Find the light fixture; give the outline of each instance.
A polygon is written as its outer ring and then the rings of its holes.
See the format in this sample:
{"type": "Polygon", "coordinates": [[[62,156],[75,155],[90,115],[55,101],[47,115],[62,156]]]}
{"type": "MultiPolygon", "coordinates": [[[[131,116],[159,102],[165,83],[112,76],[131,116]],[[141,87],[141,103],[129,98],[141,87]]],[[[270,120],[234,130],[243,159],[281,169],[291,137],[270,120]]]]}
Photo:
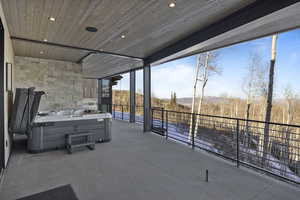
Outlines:
{"type": "Polygon", "coordinates": [[[53,22],[57,20],[53,17],[51,15],[48,19],[53,22]]]}
{"type": "Polygon", "coordinates": [[[121,34],[121,38],[124,39],[127,37],[123,34],[122,36],[121,34]]]}
{"type": "Polygon", "coordinates": [[[85,27],[86,31],[91,32],[97,32],[99,30],[95,27],[86,27],[86,29],[85,27]]]}
{"type": "Polygon", "coordinates": [[[44,54],[44,52],[42,51],[40,51],[40,54],[44,54]]]}
{"type": "Polygon", "coordinates": [[[45,42],[49,41],[45,38],[45,39],[42,40],[45,42]]]}
{"type": "Polygon", "coordinates": [[[176,2],[174,1],[175,2],[170,2],[169,5],[170,8],[172,8],[176,7],[176,2]]]}

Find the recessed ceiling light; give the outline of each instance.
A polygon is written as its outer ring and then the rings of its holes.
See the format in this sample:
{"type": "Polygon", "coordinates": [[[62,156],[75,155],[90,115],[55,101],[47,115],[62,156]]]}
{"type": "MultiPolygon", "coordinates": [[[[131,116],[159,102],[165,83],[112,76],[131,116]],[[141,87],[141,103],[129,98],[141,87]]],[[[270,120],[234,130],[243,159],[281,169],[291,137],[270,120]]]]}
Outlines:
{"type": "Polygon", "coordinates": [[[44,52],[42,51],[40,51],[40,54],[44,54],[44,52]]]}
{"type": "Polygon", "coordinates": [[[48,19],[53,22],[56,20],[54,17],[49,17],[48,19]]]}
{"type": "Polygon", "coordinates": [[[121,34],[121,38],[124,39],[127,37],[123,34],[122,36],[121,34]]]}
{"type": "Polygon", "coordinates": [[[86,31],[91,32],[97,32],[99,30],[95,27],[86,27],[86,31]]]}
{"type": "Polygon", "coordinates": [[[170,8],[172,8],[176,7],[176,2],[170,2],[169,5],[170,8]]]}

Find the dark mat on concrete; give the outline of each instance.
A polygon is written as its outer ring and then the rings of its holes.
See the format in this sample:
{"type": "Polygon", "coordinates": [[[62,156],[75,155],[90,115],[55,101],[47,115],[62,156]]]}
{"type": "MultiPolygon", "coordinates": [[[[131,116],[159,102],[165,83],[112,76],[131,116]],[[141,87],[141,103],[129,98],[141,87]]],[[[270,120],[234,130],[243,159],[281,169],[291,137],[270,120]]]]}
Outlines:
{"type": "Polygon", "coordinates": [[[71,186],[72,185],[67,185],[63,186],[52,189],[42,192],[25,197],[17,199],[18,200],[78,200],[71,186]]]}

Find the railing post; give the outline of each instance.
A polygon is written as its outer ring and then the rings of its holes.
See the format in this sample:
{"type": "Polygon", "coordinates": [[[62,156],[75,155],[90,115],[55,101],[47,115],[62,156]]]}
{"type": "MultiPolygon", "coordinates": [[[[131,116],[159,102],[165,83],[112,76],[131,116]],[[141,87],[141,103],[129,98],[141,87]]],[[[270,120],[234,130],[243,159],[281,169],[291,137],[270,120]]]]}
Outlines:
{"type": "Polygon", "coordinates": [[[124,113],[122,112],[124,112],[123,108],[124,110],[123,105],[121,105],[121,117],[123,121],[124,119],[124,113]]]}
{"type": "Polygon", "coordinates": [[[161,126],[162,130],[162,134],[164,134],[164,108],[162,108],[161,113],[161,119],[162,121],[161,126]]]}
{"type": "Polygon", "coordinates": [[[192,113],[192,135],[191,133],[192,141],[192,146],[193,150],[195,146],[195,123],[196,119],[195,121],[196,116],[195,113],[192,113]]]}
{"type": "Polygon", "coordinates": [[[166,109],[166,139],[168,139],[168,112],[166,109]]]}
{"type": "Polygon", "coordinates": [[[236,145],[237,145],[236,149],[237,147],[236,151],[237,155],[236,156],[237,162],[237,166],[238,168],[240,163],[239,158],[239,119],[237,119],[236,130],[236,145]]]}
{"type": "Polygon", "coordinates": [[[151,130],[153,130],[153,115],[154,117],[153,112],[153,107],[151,110],[151,130]]]}
{"type": "Polygon", "coordinates": [[[115,103],[113,106],[113,117],[115,120],[115,114],[116,112],[115,107],[115,103]]]}

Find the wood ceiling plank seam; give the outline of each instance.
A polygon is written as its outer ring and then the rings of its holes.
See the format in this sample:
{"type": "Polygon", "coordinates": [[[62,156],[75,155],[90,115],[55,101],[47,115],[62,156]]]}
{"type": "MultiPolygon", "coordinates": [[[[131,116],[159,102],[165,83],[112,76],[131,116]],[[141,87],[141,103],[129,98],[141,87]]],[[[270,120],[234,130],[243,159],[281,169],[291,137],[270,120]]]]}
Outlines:
{"type": "MultiPolygon", "coordinates": [[[[82,9],[78,9],[80,10],[74,15],[70,15],[70,19],[73,21],[72,24],[69,29],[65,32],[65,35],[67,35],[67,39],[65,40],[64,40],[66,44],[72,44],[73,39],[74,40],[78,42],[78,37],[80,37],[80,35],[78,31],[78,27],[80,27],[79,20],[80,19],[84,16],[86,10],[82,9]]],[[[86,7],[83,5],[87,5],[87,1],[79,1],[79,5],[76,5],[77,9],[78,8],[86,7]]]]}
{"type": "Polygon", "coordinates": [[[8,28],[10,33],[15,29],[15,24],[13,23],[11,23],[13,17],[11,6],[10,4],[5,4],[4,5],[3,0],[1,0],[4,13],[7,19],[6,20],[8,28]]]}
{"type": "MultiPolygon", "coordinates": [[[[80,45],[81,47],[84,42],[85,41],[91,37],[91,34],[94,35],[96,34],[94,33],[92,33],[85,32],[85,28],[88,26],[95,26],[99,30],[100,28],[101,27],[92,23],[90,23],[86,24],[90,15],[90,13],[94,13],[96,9],[102,2],[103,1],[94,1],[91,3],[86,5],[86,10],[82,17],[80,17],[80,19],[78,23],[78,25],[82,31],[84,30],[83,34],[81,34],[81,36],[78,40],[79,47],[80,45]]],[[[72,39],[71,40],[72,42],[72,39]]]]}
{"type": "MultiPolygon", "coordinates": [[[[33,19],[35,18],[34,14],[33,3],[32,5],[29,1],[25,1],[26,3],[26,11],[25,11],[27,15],[28,16],[26,20],[27,20],[26,23],[24,23],[28,29],[25,34],[29,36],[31,39],[33,36],[33,29],[35,28],[33,28],[35,20],[33,19]]],[[[22,13],[22,10],[21,11],[22,13]]]]}
{"type": "MultiPolygon", "coordinates": [[[[114,22],[118,20],[115,16],[115,10],[117,10],[120,8],[118,7],[123,7],[123,3],[126,1],[122,1],[121,3],[116,2],[116,1],[112,3],[108,1],[103,1],[103,4],[99,4],[99,5],[102,9],[103,12],[102,17],[103,15],[102,21],[97,24],[98,27],[101,27],[100,31],[92,37],[88,38],[87,42],[84,43],[85,46],[89,46],[89,41],[92,41],[90,45],[94,48],[97,49],[102,48],[98,46],[94,44],[98,44],[97,40],[101,39],[102,37],[106,38],[105,34],[110,27],[113,27],[114,22]],[[115,4],[116,8],[114,9],[113,5],[114,6],[115,4]],[[101,37],[97,37],[100,35],[101,33],[101,37]],[[105,30],[105,32],[102,31],[105,30]]],[[[98,8],[95,9],[98,10],[98,8]]],[[[122,16],[117,16],[120,17],[122,16]]]]}
{"type": "Polygon", "coordinates": [[[49,11],[47,18],[46,17],[45,22],[47,25],[47,37],[48,41],[52,41],[51,42],[55,41],[55,37],[56,31],[58,28],[58,24],[61,23],[62,23],[59,16],[60,11],[64,5],[65,0],[64,2],[63,0],[62,6],[60,3],[60,5],[56,2],[61,2],[61,0],[51,0],[53,1],[49,2],[51,5],[51,9],[49,11]],[[54,23],[49,21],[48,17],[53,17],[55,16],[56,21],[54,23]]]}
{"type": "MultiPolygon", "coordinates": [[[[70,38],[72,34],[77,27],[77,20],[80,16],[82,13],[82,11],[76,12],[75,13],[73,12],[78,10],[76,9],[80,7],[80,2],[82,3],[86,3],[83,1],[74,0],[73,2],[72,0],[69,6],[65,12],[67,13],[66,17],[63,19],[68,25],[68,27],[62,27],[63,29],[63,31],[58,34],[60,41],[64,41],[65,44],[70,44],[70,38]]],[[[76,31],[75,31],[76,33],[78,32],[76,31]]]]}
{"type": "Polygon", "coordinates": [[[58,16],[57,12],[58,14],[59,12],[59,8],[55,6],[56,4],[55,5],[55,0],[51,0],[53,1],[47,1],[49,5],[48,4],[47,14],[45,18],[44,17],[44,21],[46,25],[46,36],[48,41],[52,41],[54,40],[53,35],[52,33],[51,35],[51,31],[55,28],[52,27],[56,25],[52,23],[51,24],[48,18],[52,16],[58,16]]]}
{"type": "MultiPolygon", "coordinates": [[[[153,3],[152,1],[148,1],[148,3],[144,4],[138,9],[134,9],[134,12],[130,14],[136,17],[135,20],[133,17],[129,17],[127,20],[127,21],[130,20],[130,21],[131,22],[126,24],[126,22],[119,21],[114,24],[113,23],[113,27],[121,27],[123,28],[117,31],[113,31],[114,33],[115,34],[110,34],[105,40],[100,43],[97,44],[96,48],[99,48],[99,46],[105,46],[105,43],[107,43],[115,38],[122,39],[119,36],[125,31],[129,28],[130,25],[128,24],[132,23],[131,24],[135,22],[137,19],[136,15],[137,16],[142,13],[148,10],[148,7],[151,5],[153,5],[153,3]],[[125,23],[125,27],[124,24],[121,23],[125,23]]],[[[104,29],[106,28],[104,27],[103,27],[104,29]]]]}
{"type": "Polygon", "coordinates": [[[48,18],[50,15],[50,13],[52,9],[52,1],[45,1],[43,12],[43,14],[41,18],[41,26],[43,30],[43,33],[41,34],[41,38],[38,39],[42,40],[46,39],[49,40],[48,34],[49,30],[49,22],[48,18]]]}
{"type": "MultiPolygon", "coordinates": [[[[22,31],[21,29],[21,32],[16,32],[11,34],[17,34],[19,33],[20,35],[20,36],[24,34],[25,35],[29,35],[27,34],[31,32],[31,28],[30,23],[32,19],[31,18],[30,13],[28,13],[29,8],[29,4],[28,1],[23,1],[18,3],[21,4],[23,3],[23,6],[21,5],[18,6],[24,9],[19,9],[18,12],[20,13],[24,13],[25,17],[23,20],[23,24],[25,25],[26,23],[26,25],[22,31]]],[[[22,18],[19,17],[20,22],[22,23],[22,18]]]]}
{"type": "MultiPolygon", "coordinates": [[[[128,7],[128,5],[126,5],[126,1],[123,1],[121,3],[115,2],[113,4],[109,4],[107,0],[104,4],[100,4],[95,10],[95,11],[99,12],[102,17],[100,21],[96,24],[96,27],[100,27],[100,29],[97,34],[92,35],[91,37],[87,38],[83,44],[82,42],[83,45],[92,47],[96,49],[103,48],[98,46],[97,46],[98,40],[106,36],[104,35],[108,28],[113,26],[114,22],[119,20],[119,19],[123,17],[121,15],[117,15],[115,11],[124,7],[128,7]],[[113,5],[117,6],[116,7],[115,9],[111,9],[113,8],[113,5]],[[105,32],[102,31],[105,30],[105,32]],[[101,37],[98,36],[101,35],[101,37]],[[105,7],[108,6],[110,7],[105,7]]],[[[91,20],[94,21],[95,19],[91,18],[94,16],[92,13],[88,20],[91,21],[91,20]]]]}
{"type": "Polygon", "coordinates": [[[12,18],[12,19],[11,23],[10,21],[8,21],[9,25],[10,23],[15,24],[11,27],[13,27],[12,30],[13,31],[20,33],[21,26],[17,17],[19,12],[16,2],[16,0],[11,0],[10,8],[12,15],[11,14],[12,18]]]}
{"type": "MultiPolygon", "coordinates": [[[[162,38],[173,38],[167,42],[163,42],[165,43],[159,47],[159,45],[156,49],[152,49],[152,52],[145,52],[144,57],[145,57],[162,48],[164,47],[162,46],[167,46],[178,40],[187,36],[189,32],[186,32],[176,36],[172,36],[172,32],[167,32],[161,35],[162,34],[158,31],[157,32],[157,34],[160,34],[160,38],[163,40],[166,40],[162,38]]],[[[192,30],[194,31],[190,31],[190,34],[194,32],[199,29],[197,25],[198,24],[193,22],[191,23],[187,23],[181,20],[181,25],[177,25],[180,23],[180,21],[176,21],[176,26],[184,27],[181,29],[186,30],[192,30]]],[[[240,5],[237,6],[233,4],[232,3],[230,7],[226,9],[222,9],[221,5],[218,6],[219,11],[220,10],[223,10],[223,12],[220,16],[224,15],[224,13],[231,13],[235,11],[242,6],[240,5]]],[[[189,18],[196,19],[199,14],[195,14],[199,11],[195,12],[190,11],[188,12],[190,15],[194,15],[194,18],[193,16],[189,17],[189,18]]],[[[212,5],[210,4],[208,8],[207,6],[205,8],[204,6],[204,11],[209,10],[209,7],[211,7],[212,5]]],[[[131,52],[130,48],[126,50],[129,52],[131,52]]],[[[161,28],[156,28],[156,30],[162,30],[161,29],[161,28]]],[[[168,27],[166,25],[165,27],[166,31],[168,27]]],[[[246,3],[251,3],[253,1],[250,1],[246,3]]],[[[133,46],[132,48],[134,49],[137,48],[133,46]]],[[[188,18],[182,18],[180,18],[183,19],[183,20],[188,18]]],[[[217,8],[217,6],[215,6],[213,7],[217,8]]],[[[169,26],[173,25],[171,24],[171,22],[169,26]]],[[[216,17],[214,14],[213,17],[216,17]]],[[[212,16],[211,13],[210,16],[212,16]]],[[[245,5],[245,2],[243,2],[244,3],[245,5]]]]}
{"type": "Polygon", "coordinates": [[[45,38],[46,32],[45,32],[46,30],[44,26],[43,25],[43,21],[45,17],[46,5],[47,0],[45,0],[41,1],[41,4],[37,4],[40,6],[37,8],[35,9],[38,9],[37,13],[39,14],[36,16],[42,16],[37,18],[36,31],[37,29],[36,34],[37,34],[35,38],[37,38],[39,40],[43,40],[45,38]]]}
{"type": "Polygon", "coordinates": [[[60,38],[59,37],[61,31],[63,31],[61,27],[64,22],[65,14],[66,14],[64,11],[68,5],[68,1],[66,0],[63,1],[59,0],[55,0],[53,4],[54,9],[52,11],[51,16],[55,17],[56,19],[56,21],[54,22],[49,24],[49,25],[52,29],[53,30],[49,33],[51,41],[52,42],[58,42],[60,38]]]}
{"type": "Polygon", "coordinates": [[[62,34],[65,32],[64,25],[65,24],[69,24],[69,22],[67,20],[67,10],[70,5],[69,4],[70,1],[68,0],[64,0],[62,4],[61,1],[55,1],[55,7],[58,8],[54,11],[56,12],[51,15],[56,18],[55,22],[51,23],[53,29],[52,34],[52,38],[53,38],[52,42],[58,42],[62,40],[63,40],[62,34]]]}
{"type": "MultiPolygon", "coordinates": [[[[122,52],[123,49],[119,48],[119,42],[117,46],[118,51],[122,52]]],[[[140,38],[141,42],[142,41],[146,38],[136,37],[139,38],[140,38]]],[[[136,43],[138,42],[136,39],[134,40],[130,40],[133,41],[136,43]]],[[[115,48],[110,48],[113,49],[115,51],[116,51],[115,48]]],[[[167,7],[166,5],[166,8],[167,9],[170,9],[168,8],[167,7]]],[[[161,7],[160,4],[159,6],[161,7]]],[[[147,9],[150,10],[152,9],[147,9]]],[[[125,19],[124,21],[126,21],[125,19]]],[[[132,35],[134,35],[133,33],[132,35]]],[[[127,21],[128,21],[128,20],[127,19],[127,21]]]]}
{"type": "MultiPolygon", "coordinates": [[[[174,24],[178,25],[180,23],[182,24],[181,27],[187,24],[183,21],[187,18],[179,18],[178,20],[174,20],[173,22],[166,26],[167,25],[162,26],[166,28],[163,29],[171,29],[168,27],[173,26],[174,26],[174,24]]],[[[202,7],[200,11],[205,11],[210,10],[209,8],[213,7],[217,7],[216,4],[212,5],[213,4],[209,4],[207,5],[202,7]]],[[[175,38],[164,45],[165,46],[172,43],[173,42],[180,39],[181,38],[183,38],[189,34],[187,32],[186,34],[182,36],[179,38],[175,38]]],[[[156,32],[158,33],[153,33],[155,37],[158,37],[158,35],[161,35],[162,29],[157,27],[153,29],[156,30],[161,30],[156,32]]],[[[198,13],[199,15],[198,9],[196,13],[196,11],[192,12],[190,11],[187,13],[194,15],[195,17],[198,13]]],[[[234,10],[233,12],[238,8],[228,8],[227,10],[234,10]]],[[[138,44],[139,40],[134,40],[137,46],[138,44]]],[[[150,52],[146,55],[144,55],[145,57],[152,53],[150,52]]],[[[135,48],[134,45],[135,44],[132,44],[132,48],[135,48]]],[[[218,9],[222,10],[219,5],[218,8],[218,9]]],[[[211,15],[211,17],[215,17],[215,15],[211,15]]],[[[194,28],[194,30],[200,29],[198,28],[194,28]]],[[[130,46],[129,45],[127,50],[130,49],[130,46]]],[[[159,49],[163,47],[161,47],[156,48],[159,49]]],[[[155,52],[155,48],[152,52],[155,52]]],[[[169,35],[167,32],[166,34],[169,36],[169,35]]],[[[193,27],[198,27],[196,26],[195,26],[193,27]]],[[[124,52],[126,50],[125,48],[124,52]]],[[[235,7],[237,7],[236,5],[235,7]]],[[[240,7],[239,5],[238,7],[240,7]]],[[[191,17],[193,17],[192,15],[191,17]]],[[[189,29],[191,29],[190,27],[189,29]]],[[[192,32],[194,32],[193,30],[192,32]]],[[[140,38],[139,36],[138,38],[140,38]]],[[[225,10],[226,12],[226,9],[225,10]]]]}
{"type": "MultiPolygon", "coordinates": [[[[151,12],[152,9],[149,9],[148,7],[147,11],[150,10],[151,12]]],[[[158,4],[159,8],[160,7],[162,6],[158,4]]],[[[170,9],[167,7],[166,5],[166,9],[170,9]]],[[[143,14],[145,15],[145,11],[143,14]]],[[[153,9],[155,10],[156,10],[158,9],[153,9]]],[[[145,38],[140,38],[143,39],[145,38]]],[[[134,35],[133,33],[132,35],[134,35]]],[[[135,39],[134,41],[136,41],[135,39]]],[[[147,15],[148,15],[148,14],[147,13],[147,15]]],[[[127,19],[127,21],[128,21],[128,20],[127,19]]],[[[149,27],[150,27],[150,26],[149,25],[149,27]]]]}
{"type": "MultiPolygon", "coordinates": [[[[135,7],[139,7],[139,3],[141,3],[141,1],[130,1],[131,4],[129,6],[128,2],[125,2],[126,5],[121,4],[119,7],[121,8],[119,9],[125,9],[126,11],[120,11],[118,18],[114,17],[116,15],[115,12],[111,12],[111,17],[108,16],[104,17],[102,22],[100,22],[98,26],[101,26],[102,23],[103,25],[101,29],[102,30],[108,30],[109,27],[115,27],[117,22],[121,20],[124,20],[124,14],[127,11],[132,10],[136,10],[136,8],[135,7]],[[113,21],[109,20],[113,17],[115,20],[113,21]],[[131,6],[136,6],[134,7],[131,6]],[[109,23],[106,22],[108,21],[109,23]]],[[[102,48],[102,46],[97,45],[97,43],[92,42],[97,40],[96,39],[97,35],[94,35],[90,40],[83,44],[92,45],[94,45],[95,48],[102,48]]],[[[102,35],[105,33],[101,33],[102,35]]]]}
{"type": "Polygon", "coordinates": [[[38,27],[39,29],[38,25],[39,19],[40,18],[38,14],[39,12],[39,6],[41,1],[44,1],[42,0],[38,3],[34,4],[32,4],[32,11],[33,15],[32,28],[31,37],[29,38],[37,38],[38,32],[38,27]]]}

